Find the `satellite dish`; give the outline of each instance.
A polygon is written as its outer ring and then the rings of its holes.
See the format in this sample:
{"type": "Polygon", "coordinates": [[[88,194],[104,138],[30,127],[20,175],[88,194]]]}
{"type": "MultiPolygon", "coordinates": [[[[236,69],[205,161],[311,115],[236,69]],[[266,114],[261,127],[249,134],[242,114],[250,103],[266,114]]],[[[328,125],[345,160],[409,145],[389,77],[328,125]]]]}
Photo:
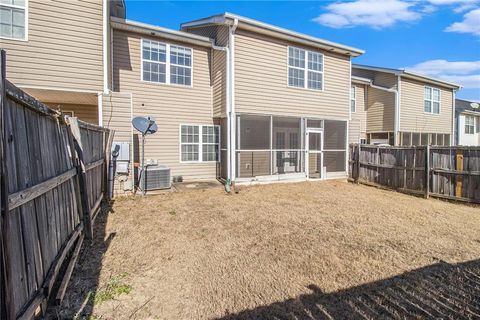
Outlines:
{"type": "Polygon", "coordinates": [[[473,102],[469,105],[474,109],[478,109],[480,107],[479,103],[473,102]]]}
{"type": "Polygon", "coordinates": [[[158,127],[153,117],[149,116],[144,117],[138,116],[139,117],[135,117],[132,121],[132,124],[135,129],[142,133],[142,135],[155,133],[158,129],[158,127]]]}

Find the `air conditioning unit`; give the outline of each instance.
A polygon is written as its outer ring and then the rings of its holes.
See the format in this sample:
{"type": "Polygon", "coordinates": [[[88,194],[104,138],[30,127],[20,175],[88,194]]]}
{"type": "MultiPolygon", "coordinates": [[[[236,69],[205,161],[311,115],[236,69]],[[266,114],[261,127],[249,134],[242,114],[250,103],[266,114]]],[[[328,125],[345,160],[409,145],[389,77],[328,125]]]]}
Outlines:
{"type": "MultiPolygon", "coordinates": [[[[145,173],[146,171],[145,180],[145,191],[164,189],[168,189],[171,188],[171,181],[170,168],[163,165],[150,165],[146,167],[145,173]]],[[[142,188],[141,179],[140,180],[140,188],[142,188]]],[[[141,176],[143,173],[141,171],[141,176]]]]}

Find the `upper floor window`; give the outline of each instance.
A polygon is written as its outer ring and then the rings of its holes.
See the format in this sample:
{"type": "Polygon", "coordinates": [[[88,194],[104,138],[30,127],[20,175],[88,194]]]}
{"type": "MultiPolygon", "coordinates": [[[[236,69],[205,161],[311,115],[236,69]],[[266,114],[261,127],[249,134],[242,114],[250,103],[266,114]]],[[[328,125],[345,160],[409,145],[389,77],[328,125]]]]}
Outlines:
{"type": "Polygon", "coordinates": [[[160,83],[192,86],[192,49],[184,47],[162,43],[160,42],[142,39],[142,80],[151,82],[160,83]]]}
{"type": "Polygon", "coordinates": [[[0,37],[5,38],[22,40],[26,40],[26,0],[0,0],[0,37]]]}
{"type": "Polygon", "coordinates": [[[323,54],[293,47],[288,47],[288,86],[294,87],[305,88],[317,90],[323,90],[323,54]]]}
{"type": "Polygon", "coordinates": [[[440,114],[440,90],[432,87],[425,86],[424,97],[424,111],[428,113],[440,114]]]}
{"type": "Polygon", "coordinates": [[[465,134],[474,134],[475,132],[475,117],[473,116],[467,116],[469,115],[465,116],[465,134]]]}
{"type": "Polygon", "coordinates": [[[356,95],[355,86],[352,86],[351,89],[351,112],[356,112],[356,95]]]}

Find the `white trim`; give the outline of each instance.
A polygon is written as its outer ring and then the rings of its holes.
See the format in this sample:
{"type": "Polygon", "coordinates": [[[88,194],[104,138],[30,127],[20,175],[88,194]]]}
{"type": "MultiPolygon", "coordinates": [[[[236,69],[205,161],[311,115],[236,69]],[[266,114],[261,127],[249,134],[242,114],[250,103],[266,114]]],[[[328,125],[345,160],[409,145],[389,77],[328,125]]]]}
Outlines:
{"type": "MultiPolygon", "coordinates": [[[[397,129],[399,133],[401,130],[401,86],[401,80],[402,82],[401,76],[398,76],[397,93],[398,91],[398,103],[397,110],[398,116],[397,129]]],[[[396,140],[394,145],[398,144],[396,140]]],[[[399,138],[397,137],[393,138],[395,139],[399,138]]],[[[399,144],[399,141],[398,142],[399,144]]]]}
{"type": "Polygon", "coordinates": [[[230,144],[230,160],[231,164],[230,168],[231,172],[230,180],[232,183],[235,182],[237,174],[236,171],[236,130],[236,124],[235,101],[235,33],[238,26],[238,19],[235,18],[233,24],[229,29],[229,37],[230,59],[230,78],[231,76],[230,87],[231,85],[230,91],[231,95],[230,96],[231,101],[230,104],[231,109],[230,112],[230,120],[231,124],[230,129],[232,134],[230,136],[231,141],[230,144]]]}
{"type": "Polygon", "coordinates": [[[324,53],[319,51],[314,51],[298,47],[288,45],[287,48],[287,87],[296,89],[300,89],[311,90],[317,92],[323,92],[324,90],[325,76],[324,71],[325,67],[324,62],[324,53]],[[289,56],[290,48],[304,51],[304,61],[305,65],[304,68],[289,65],[289,56]],[[304,71],[304,87],[293,86],[289,84],[289,70],[290,68],[304,71]],[[321,55],[321,59],[322,71],[312,70],[308,69],[308,52],[321,55]],[[318,73],[322,75],[321,87],[320,89],[310,88],[308,86],[308,72],[318,73]]]}
{"type": "MultiPolygon", "coordinates": [[[[455,134],[455,124],[456,126],[455,119],[456,100],[456,91],[454,88],[452,91],[452,121],[451,140],[451,146],[454,146],[455,144],[456,139],[455,134]]],[[[457,132],[458,135],[461,133],[457,132]]]]}
{"type": "Polygon", "coordinates": [[[423,112],[426,114],[436,115],[440,115],[441,113],[441,89],[439,88],[433,87],[428,85],[424,85],[424,89],[423,94],[424,98],[423,99],[423,112]],[[426,89],[429,88],[431,89],[431,96],[430,100],[426,99],[425,96],[425,89],[426,89]],[[427,101],[431,102],[431,111],[429,112],[425,111],[425,101],[427,101]],[[434,108],[433,106],[434,102],[438,102],[439,106],[439,112],[437,113],[433,112],[434,108]],[[438,90],[439,96],[438,101],[436,100],[434,100],[434,93],[433,95],[434,90],[438,90]]]}
{"type": "Polygon", "coordinates": [[[69,92],[82,93],[86,93],[98,95],[99,91],[89,90],[69,89],[65,88],[47,87],[41,86],[21,85],[17,85],[17,87],[24,89],[46,90],[56,91],[69,92]]]}
{"type": "Polygon", "coordinates": [[[259,33],[267,34],[278,33],[273,36],[285,39],[305,45],[317,47],[320,49],[328,50],[354,56],[358,56],[364,54],[364,50],[359,49],[337,43],[311,36],[279,27],[252,19],[226,12],[222,14],[184,23],[181,24],[181,30],[201,25],[212,24],[216,24],[227,25],[231,24],[231,20],[235,24],[241,23],[241,27],[246,28],[251,27],[249,28],[255,27],[259,33]]]}
{"type": "Polygon", "coordinates": [[[140,81],[146,83],[157,85],[165,85],[178,87],[183,88],[193,88],[194,74],[193,66],[194,62],[194,52],[193,48],[174,44],[173,46],[185,49],[189,49],[191,52],[191,65],[189,66],[175,64],[171,64],[170,59],[171,47],[170,43],[163,42],[142,37],[140,43],[140,57],[141,55],[140,64],[140,81]],[[165,45],[165,50],[166,58],[165,62],[162,62],[146,59],[143,58],[143,45],[145,40],[148,41],[157,43],[159,45],[165,45]],[[165,66],[165,82],[159,82],[144,80],[143,75],[143,63],[144,61],[161,65],[164,64],[165,66]],[[190,80],[190,85],[180,84],[170,82],[170,78],[171,66],[187,68],[191,70],[190,80]]]}
{"type": "Polygon", "coordinates": [[[219,125],[211,124],[201,124],[183,123],[179,123],[179,163],[184,164],[192,163],[196,164],[205,163],[218,163],[220,160],[220,150],[221,142],[220,143],[221,136],[221,128],[219,125]],[[182,126],[191,126],[200,128],[198,132],[199,136],[198,142],[188,142],[182,143],[182,126]],[[198,160],[194,160],[184,161],[182,159],[182,145],[198,145],[198,160]],[[211,127],[218,128],[218,139],[217,143],[203,143],[203,127],[211,127]],[[208,145],[217,145],[218,149],[217,160],[203,160],[203,144],[208,145]]]}
{"type": "Polygon", "coordinates": [[[98,124],[99,126],[103,126],[103,93],[98,93],[98,101],[97,105],[98,115],[98,124]]]}
{"type": "Polygon", "coordinates": [[[103,0],[103,32],[102,30],[103,38],[102,46],[103,60],[103,92],[107,95],[109,90],[108,83],[108,28],[108,15],[109,11],[108,7],[109,1],[107,0],[103,0]]]}
{"type": "Polygon", "coordinates": [[[25,35],[23,39],[8,37],[4,37],[0,36],[0,39],[10,40],[13,41],[28,42],[29,26],[29,0],[25,0],[25,4],[23,7],[21,6],[5,4],[1,4],[1,6],[7,7],[15,9],[23,9],[24,11],[25,23],[24,27],[25,33],[25,35]]]}
{"type": "Polygon", "coordinates": [[[310,128],[306,127],[305,130],[305,167],[304,169],[307,180],[322,180],[325,178],[324,161],[324,128],[310,128]],[[315,153],[320,154],[321,160],[320,171],[320,178],[310,178],[309,173],[309,153],[315,153]],[[310,133],[319,133],[321,138],[321,143],[320,150],[315,150],[311,151],[309,147],[310,133]]]}

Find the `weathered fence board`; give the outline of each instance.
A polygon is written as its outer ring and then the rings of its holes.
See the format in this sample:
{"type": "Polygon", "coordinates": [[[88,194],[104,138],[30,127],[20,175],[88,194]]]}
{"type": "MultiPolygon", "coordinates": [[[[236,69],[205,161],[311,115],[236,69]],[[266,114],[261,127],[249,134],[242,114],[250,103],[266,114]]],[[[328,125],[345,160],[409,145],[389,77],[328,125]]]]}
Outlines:
{"type": "Polygon", "coordinates": [[[480,203],[480,147],[444,147],[434,146],[400,147],[365,145],[352,144],[350,147],[349,178],[357,182],[380,186],[409,193],[423,194],[427,197],[431,196],[480,203]]]}
{"type": "Polygon", "coordinates": [[[61,266],[70,250],[83,239],[84,225],[89,225],[90,232],[86,232],[87,238],[92,236],[91,227],[94,214],[98,209],[106,191],[103,181],[106,174],[105,148],[110,148],[105,139],[111,140],[109,131],[101,127],[81,122],[74,118],[67,118],[26,94],[5,79],[5,56],[2,50],[2,80],[0,84],[1,125],[0,144],[0,171],[2,192],[0,193],[1,213],[0,253],[1,261],[0,319],[30,319],[37,311],[45,311],[44,306],[54,287],[54,283],[58,280],[61,266]],[[78,128],[78,136],[72,135],[72,127],[78,128]],[[83,147],[78,151],[78,145],[83,147]]]}

